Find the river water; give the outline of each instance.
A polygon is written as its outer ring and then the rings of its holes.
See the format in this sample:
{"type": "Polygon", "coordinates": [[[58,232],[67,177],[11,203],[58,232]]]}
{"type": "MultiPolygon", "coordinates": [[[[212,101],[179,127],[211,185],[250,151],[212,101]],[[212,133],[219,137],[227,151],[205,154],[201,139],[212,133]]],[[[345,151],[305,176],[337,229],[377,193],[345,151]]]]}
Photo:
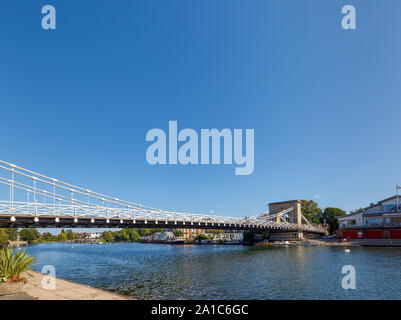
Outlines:
{"type": "Polygon", "coordinates": [[[351,247],[349,253],[342,247],[311,246],[307,247],[255,247],[235,245],[174,245],[133,243],[121,244],[83,244],[48,243],[28,246],[27,251],[35,257],[38,264],[34,269],[41,272],[43,265],[54,265],[57,277],[141,299],[401,299],[401,278],[399,274],[401,263],[401,248],[383,248],[351,247]],[[356,271],[356,289],[343,289],[342,280],[345,275],[341,273],[344,265],[353,265],[356,271]]]}

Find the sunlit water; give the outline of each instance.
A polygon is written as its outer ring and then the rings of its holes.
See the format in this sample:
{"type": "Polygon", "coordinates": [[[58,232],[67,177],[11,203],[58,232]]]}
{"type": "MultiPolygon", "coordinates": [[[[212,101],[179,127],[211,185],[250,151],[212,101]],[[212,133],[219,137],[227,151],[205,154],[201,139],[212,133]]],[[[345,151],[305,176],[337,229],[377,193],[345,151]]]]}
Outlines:
{"type": "Polygon", "coordinates": [[[399,274],[401,262],[401,248],[363,248],[351,247],[348,254],[342,247],[266,247],[194,245],[173,245],[132,243],[124,244],[81,244],[49,243],[29,246],[27,251],[35,257],[38,264],[35,269],[40,272],[43,265],[53,265],[56,269],[56,276],[79,283],[108,290],[141,299],[401,299],[401,278],[399,274]],[[343,290],[341,281],[344,276],[341,272],[343,265],[353,265],[356,270],[356,289],[343,290]]]}

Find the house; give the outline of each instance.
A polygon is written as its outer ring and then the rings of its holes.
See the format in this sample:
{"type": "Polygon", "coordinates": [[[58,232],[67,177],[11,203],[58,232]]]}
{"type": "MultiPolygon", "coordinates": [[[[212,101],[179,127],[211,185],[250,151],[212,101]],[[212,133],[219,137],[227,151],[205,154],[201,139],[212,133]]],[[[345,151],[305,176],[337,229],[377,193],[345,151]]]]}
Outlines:
{"type": "Polygon", "coordinates": [[[187,228],[183,229],[179,229],[182,230],[184,234],[183,237],[185,240],[189,240],[193,239],[198,235],[204,233],[206,233],[206,230],[204,229],[200,229],[187,228]]]}
{"type": "Polygon", "coordinates": [[[398,195],[395,195],[377,202],[376,203],[372,203],[367,207],[342,217],[338,217],[339,223],[339,235],[344,238],[355,239],[401,239],[401,203],[398,195]]]}
{"type": "Polygon", "coordinates": [[[174,236],[173,232],[165,231],[163,232],[157,232],[152,235],[152,239],[155,241],[166,241],[175,240],[175,236],[174,236]]]}

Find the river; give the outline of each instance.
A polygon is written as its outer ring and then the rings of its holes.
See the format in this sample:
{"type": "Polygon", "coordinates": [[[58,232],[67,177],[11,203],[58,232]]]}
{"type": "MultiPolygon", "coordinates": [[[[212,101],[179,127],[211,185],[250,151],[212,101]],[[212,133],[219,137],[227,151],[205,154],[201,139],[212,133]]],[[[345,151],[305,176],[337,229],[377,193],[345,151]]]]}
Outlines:
{"type": "Polygon", "coordinates": [[[255,247],[235,245],[174,245],[131,243],[121,244],[86,244],[45,243],[28,246],[27,251],[36,258],[37,264],[34,269],[41,272],[43,265],[54,265],[57,277],[141,299],[401,299],[401,278],[398,274],[401,263],[401,248],[381,248],[351,247],[349,253],[342,247],[313,246],[307,247],[255,247]],[[344,290],[341,283],[344,276],[341,272],[344,265],[353,265],[356,271],[356,289],[344,290]]]}

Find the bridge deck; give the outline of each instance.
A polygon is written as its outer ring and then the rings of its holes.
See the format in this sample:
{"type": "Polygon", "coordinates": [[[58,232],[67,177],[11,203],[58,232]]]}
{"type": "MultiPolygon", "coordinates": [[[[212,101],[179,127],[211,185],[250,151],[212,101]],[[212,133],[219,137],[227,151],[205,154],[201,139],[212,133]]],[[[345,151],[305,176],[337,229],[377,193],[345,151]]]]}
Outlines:
{"type": "Polygon", "coordinates": [[[164,220],[162,219],[157,220],[153,219],[142,219],[132,220],[116,218],[109,218],[109,219],[94,217],[61,217],[56,220],[54,216],[45,216],[35,217],[28,215],[18,215],[17,217],[16,216],[0,214],[0,227],[9,228],[24,228],[28,227],[43,228],[133,228],[155,228],[194,229],[210,229],[233,230],[248,230],[256,232],[291,232],[306,231],[312,233],[322,233],[317,230],[304,230],[304,228],[298,228],[292,225],[266,225],[230,223],[225,223],[202,221],[164,220]]]}

